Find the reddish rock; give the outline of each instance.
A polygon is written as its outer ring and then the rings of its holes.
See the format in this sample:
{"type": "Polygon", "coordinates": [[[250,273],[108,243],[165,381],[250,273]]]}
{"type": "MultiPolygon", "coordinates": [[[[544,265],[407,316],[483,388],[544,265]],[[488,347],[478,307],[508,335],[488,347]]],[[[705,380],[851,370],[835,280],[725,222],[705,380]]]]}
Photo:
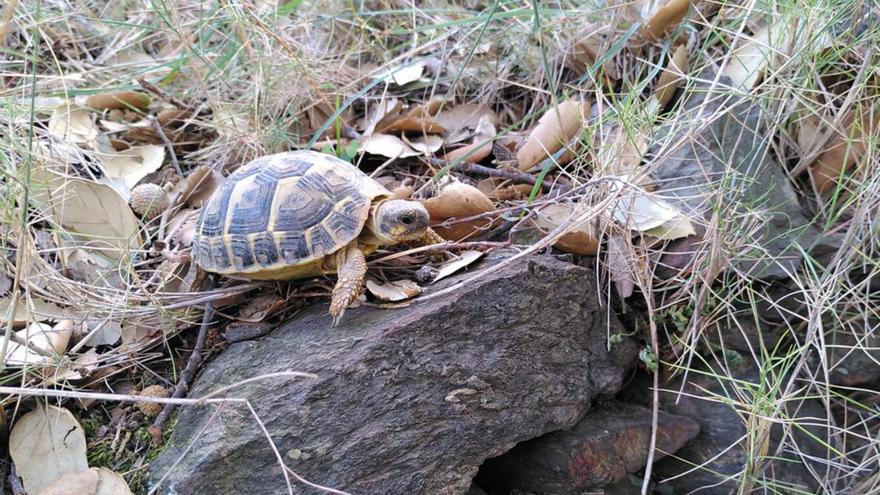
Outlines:
{"type": "MultiPolygon", "coordinates": [[[[580,493],[585,489],[601,487],[622,479],[644,467],[647,461],[651,430],[651,411],[644,407],[619,403],[607,403],[593,409],[571,429],[553,432],[536,439],[522,443],[504,455],[486,461],[477,480],[480,485],[559,495],[580,493]]],[[[699,427],[694,420],[661,412],[659,416],[656,460],[678,449],[699,433],[699,427]]]]}

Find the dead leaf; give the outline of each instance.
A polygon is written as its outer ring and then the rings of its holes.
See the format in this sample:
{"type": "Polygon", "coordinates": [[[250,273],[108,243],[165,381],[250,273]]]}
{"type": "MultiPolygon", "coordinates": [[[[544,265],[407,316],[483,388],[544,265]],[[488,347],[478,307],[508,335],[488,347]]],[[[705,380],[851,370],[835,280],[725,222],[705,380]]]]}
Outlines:
{"type": "Polygon", "coordinates": [[[646,21],[643,31],[645,39],[649,41],[655,41],[659,40],[678,25],[684,18],[687,13],[690,6],[690,0],[668,0],[670,1],[661,7],[646,21]]]}
{"type": "Polygon", "coordinates": [[[413,298],[421,294],[422,290],[418,284],[410,280],[402,280],[390,282],[383,284],[371,280],[366,281],[366,287],[368,291],[381,301],[392,302],[402,301],[413,298]]]}
{"type": "Polygon", "coordinates": [[[359,147],[359,152],[383,156],[390,158],[401,158],[417,156],[422,153],[413,149],[402,140],[395,136],[387,134],[374,134],[362,141],[359,147]]]}
{"type": "Polygon", "coordinates": [[[252,299],[240,309],[236,320],[246,322],[257,323],[262,321],[286,303],[285,299],[274,294],[265,294],[252,299]]]}
{"type": "Polygon", "coordinates": [[[687,49],[685,45],[680,45],[673,53],[658,80],[655,91],[655,95],[661,108],[666,106],[680,85],[683,78],[688,70],[687,49]]]}
{"type": "Polygon", "coordinates": [[[124,479],[113,471],[103,467],[95,467],[76,473],[68,474],[60,478],[45,489],[38,495],[133,495],[124,479]]]}
{"type": "Polygon", "coordinates": [[[52,114],[49,121],[48,128],[49,133],[55,136],[71,143],[86,143],[97,138],[100,133],[93,119],[93,113],[88,109],[75,105],[66,103],[57,107],[52,114]]]}
{"type": "Polygon", "coordinates": [[[384,81],[393,83],[399,86],[403,86],[409,83],[419,80],[422,76],[427,60],[417,62],[391,69],[379,77],[379,79],[383,79],[384,81]]]}
{"type": "Polygon", "coordinates": [[[632,271],[627,260],[628,240],[622,236],[616,235],[608,238],[606,253],[606,267],[614,283],[619,296],[623,299],[630,297],[634,290],[635,285],[633,281],[632,271]]]}
{"type": "MultiPolygon", "coordinates": [[[[810,177],[815,189],[819,194],[823,194],[835,187],[841,175],[861,160],[865,154],[868,146],[880,127],[880,112],[874,108],[864,108],[860,107],[847,113],[840,122],[840,129],[835,132],[825,147],[808,169],[810,177]]],[[[802,145],[807,145],[811,134],[809,128],[802,128],[803,137],[799,136],[799,142],[803,141],[802,145]]],[[[820,122],[812,131],[813,140],[818,137],[820,122]]],[[[812,142],[808,149],[812,149],[812,142]]]]}
{"type": "Polygon", "coordinates": [[[423,136],[416,138],[409,138],[405,135],[400,136],[403,141],[413,149],[425,155],[431,155],[440,150],[443,145],[443,137],[430,135],[428,136],[423,136]]]}
{"type": "Polygon", "coordinates": [[[472,136],[476,133],[481,121],[486,118],[491,125],[493,129],[498,126],[499,120],[497,114],[490,109],[478,104],[463,104],[448,109],[444,108],[434,116],[436,122],[445,129],[445,144],[449,145],[464,141],[472,136]]]}
{"type": "MultiPolygon", "coordinates": [[[[23,297],[19,297],[16,302],[15,310],[12,316],[12,324],[17,327],[22,326],[32,321],[39,321],[56,320],[64,318],[66,313],[61,308],[54,304],[37,297],[31,296],[30,303],[23,297]]],[[[12,301],[11,296],[0,297],[0,324],[5,325],[9,314],[10,305],[12,301]]]]}
{"type": "Polygon", "coordinates": [[[739,40],[739,44],[729,56],[727,64],[721,74],[730,78],[733,86],[748,90],[756,86],[761,78],[763,69],[773,52],[773,47],[782,43],[778,29],[771,29],[768,25],[756,30],[753,35],[739,40]]]}
{"type": "MultiPolygon", "coordinates": [[[[432,223],[439,223],[458,218],[465,218],[484,213],[497,211],[494,205],[484,193],[477,188],[453,179],[448,179],[442,186],[437,196],[425,200],[424,204],[430,215],[432,223]]],[[[434,229],[444,239],[457,241],[476,234],[492,225],[492,218],[480,218],[468,221],[452,223],[448,226],[437,225],[434,229]]]]}
{"type": "Polygon", "coordinates": [[[89,96],[86,100],[86,105],[91,108],[98,110],[121,109],[135,109],[143,111],[147,109],[151,102],[150,96],[144,93],[130,91],[123,92],[99,94],[89,96]]]}
{"type": "Polygon", "coordinates": [[[459,253],[457,259],[451,261],[443,264],[440,268],[432,283],[435,283],[442,279],[452,275],[473,263],[483,256],[485,252],[474,250],[466,250],[459,253]]]}
{"type": "Polygon", "coordinates": [[[192,171],[186,179],[180,182],[176,188],[176,199],[173,204],[184,204],[191,208],[200,208],[213,195],[214,191],[222,185],[225,179],[220,173],[207,166],[199,166],[192,171]]]}
{"type": "Polygon", "coordinates": [[[494,138],[496,134],[496,129],[489,116],[485,114],[480,120],[475,131],[475,135],[472,143],[462,148],[457,149],[446,154],[443,160],[450,162],[461,159],[468,163],[478,163],[486,158],[493,152],[494,146],[494,138]]]}
{"type": "Polygon", "coordinates": [[[580,133],[583,125],[589,115],[590,109],[590,103],[586,101],[582,102],[571,100],[566,100],[543,115],[529,135],[526,141],[519,150],[517,154],[518,168],[522,171],[526,171],[558,151],[580,133]]]}
{"type": "Polygon", "coordinates": [[[122,332],[120,322],[112,320],[87,320],[86,322],[88,335],[87,346],[112,345],[119,341],[122,332]]]}
{"type": "Polygon", "coordinates": [[[83,179],[55,176],[50,172],[45,172],[52,177],[44,187],[33,188],[34,196],[46,205],[46,211],[50,212],[52,222],[62,227],[73,239],[75,243],[98,250],[104,256],[117,260],[132,255],[132,251],[140,248],[143,243],[139,230],[139,223],[123,197],[111,187],[83,179]]]}
{"type": "MultiPolygon", "coordinates": [[[[680,211],[655,195],[635,186],[628,186],[612,210],[612,216],[622,227],[656,237],[669,240],[696,234],[689,219],[680,211]]],[[[614,188],[624,187],[618,183],[614,182],[614,188]]]]}
{"type": "Polygon", "coordinates": [[[579,215],[579,207],[577,203],[566,202],[564,203],[551,203],[537,210],[533,219],[534,224],[546,234],[556,229],[562,225],[567,225],[568,232],[557,240],[554,246],[559,249],[571,253],[585,255],[594,255],[598,252],[599,244],[599,234],[594,221],[577,224],[573,223],[579,215]]]}
{"type": "Polygon", "coordinates": [[[42,405],[38,402],[37,408],[21,417],[12,428],[9,441],[9,448],[17,473],[21,477],[25,489],[28,493],[39,494],[56,480],[67,474],[77,473],[88,469],[86,454],[86,441],[82,427],[69,411],[60,407],[42,405]]]}
{"type": "Polygon", "coordinates": [[[191,246],[195,234],[196,226],[199,214],[199,210],[189,209],[182,209],[175,214],[169,222],[168,231],[172,240],[185,247],[191,246]]]}
{"type": "Polygon", "coordinates": [[[404,104],[398,99],[393,97],[381,100],[374,106],[367,113],[361,124],[360,128],[365,137],[371,136],[375,131],[377,127],[390,125],[399,114],[404,104]]]}
{"type": "Polygon", "coordinates": [[[164,162],[165,154],[165,147],[156,145],[144,145],[140,146],[134,146],[122,151],[111,154],[100,156],[104,169],[108,176],[122,180],[129,189],[138,184],[143,178],[159,169],[164,162]]]}
{"type": "Polygon", "coordinates": [[[36,365],[50,363],[50,358],[31,349],[36,349],[59,356],[65,352],[73,331],[73,324],[68,320],[64,320],[53,327],[45,323],[31,323],[27,328],[15,332],[19,338],[28,342],[28,348],[13,342],[9,343],[6,356],[6,364],[12,366],[36,365]]]}

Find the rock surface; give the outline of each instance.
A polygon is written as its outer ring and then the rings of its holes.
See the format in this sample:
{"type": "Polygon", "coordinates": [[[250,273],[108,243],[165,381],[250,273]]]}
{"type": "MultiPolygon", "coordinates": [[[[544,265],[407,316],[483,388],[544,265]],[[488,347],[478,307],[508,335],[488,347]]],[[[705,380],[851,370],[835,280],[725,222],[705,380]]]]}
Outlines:
{"type": "MultiPolygon", "coordinates": [[[[802,262],[801,248],[818,256],[835,251],[839,242],[839,236],[822,236],[807,217],[783,168],[775,158],[769,146],[767,117],[757,103],[718,88],[714,91],[707,87],[696,87],[685,101],[672,123],[658,131],[659,141],[649,153],[654,156],[651,166],[658,193],[693,218],[708,220],[720,210],[725,227],[724,243],[731,263],[755,277],[783,279],[802,262]]],[[[673,241],[666,249],[659,268],[661,275],[668,276],[689,265],[701,242],[696,236],[673,241]]],[[[712,81],[714,74],[704,74],[701,80],[712,81]]],[[[694,222],[700,236],[704,230],[699,222],[694,222]]]]}
{"type": "MultiPolygon", "coordinates": [[[[316,373],[317,379],[275,378],[244,384],[222,394],[249,400],[288,467],[312,482],[357,494],[384,495],[415,494],[458,495],[466,493],[479,466],[486,458],[498,456],[520,442],[575,425],[586,412],[593,396],[617,392],[636,353],[635,345],[627,341],[607,351],[606,336],[623,330],[598,304],[592,271],[539,255],[485,271],[478,280],[449,293],[392,311],[365,307],[349,310],[340,326],[331,329],[325,306],[312,306],[261,340],[236,343],[206,367],[189,396],[197,397],[261,374],[292,370],[316,373]]],[[[219,412],[207,407],[182,408],[168,447],[150,467],[154,485],[167,474],[159,494],[244,493],[263,495],[289,493],[278,461],[258,425],[243,404],[226,404],[219,412]]],[[[293,480],[293,494],[320,493],[293,480]]]]}
{"type": "MultiPolygon", "coordinates": [[[[744,421],[750,419],[764,425],[769,425],[748,414],[751,409],[735,404],[741,400],[758,402],[767,401],[766,392],[758,392],[762,379],[754,365],[744,362],[723,372],[724,377],[729,373],[731,378],[716,378],[694,372],[689,375],[681,396],[676,400],[682,377],[660,385],[666,392],[661,394],[661,406],[663,410],[691,418],[700,425],[700,433],[672,456],[667,457],[654,464],[656,481],[662,480],[658,486],[668,485],[674,493],[688,493],[694,490],[703,495],[727,495],[737,488],[743,469],[750,465],[748,447],[749,438],[744,421]],[[730,397],[734,404],[726,404],[718,397],[730,397]],[[703,464],[702,470],[693,468],[703,464]]],[[[784,421],[800,424],[802,428],[791,428],[785,434],[778,420],[771,428],[765,456],[775,456],[777,447],[783,442],[784,449],[775,460],[767,460],[765,473],[754,473],[749,481],[787,487],[785,493],[816,493],[816,482],[804,462],[822,458],[828,453],[817,440],[826,436],[821,428],[814,426],[824,421],[824,408],[817,399],[799,400],[793,397],[784,402],[784,421]],[[803,458],[793,452],[803,452],[803,458]]],[[[634,394],[645,397],[638,384],[634,384],[634,394]]],[[[811,469],[823,469],[817,462],[811,469]]],[[[757,426],[752,424],[752,432],[757,431],[757,426]]]]}
{"type": "MultiPolygon", "coordinates": [[[[605,403],[593,409],[571,429],[553,432],[539,438],[522,443],[503,455],[487,461],[481,469],[477,482],[483,486],[511,488],[529,492],[559,495],[576,495],[592,488],[599,488],[626,478],[627,474],[638,471],[646,465],[652,426],[652,410],[638,406],[619,403],[605,403]]],[[[661,412],[658,418],[658,430],[656,460],[676,451],[699,433],[699,425],[692,419],[661,412]]]]}

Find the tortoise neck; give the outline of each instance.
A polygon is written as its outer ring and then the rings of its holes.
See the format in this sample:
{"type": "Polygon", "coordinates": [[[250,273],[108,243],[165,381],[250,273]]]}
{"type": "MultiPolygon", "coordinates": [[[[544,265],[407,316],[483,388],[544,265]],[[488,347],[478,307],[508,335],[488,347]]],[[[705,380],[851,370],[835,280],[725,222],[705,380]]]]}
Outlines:
{"type": "Polygon", "coordinates": [[[363,244],[377,246],[395,244],[397,241],[382,234],[378,224],[377,215],[377,211],[382,204],[389,200],[388,197],[374,200],[370,208],[370,212],[364,229],[358,240],[363,244]]]}

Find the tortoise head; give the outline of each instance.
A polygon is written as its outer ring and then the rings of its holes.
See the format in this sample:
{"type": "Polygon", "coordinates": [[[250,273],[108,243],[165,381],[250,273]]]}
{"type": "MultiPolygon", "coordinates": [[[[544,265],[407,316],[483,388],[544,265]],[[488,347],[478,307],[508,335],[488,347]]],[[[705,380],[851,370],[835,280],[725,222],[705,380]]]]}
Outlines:
{"type": "Polygon", "coordinates": [[[429,214],[425,207],[417,201],[401,200],[387,200],[378,204],[374,211],[368,227],[374,236],[384,244],[392,244],[419,239],[424,236],[429,226],[429,214]]]}

